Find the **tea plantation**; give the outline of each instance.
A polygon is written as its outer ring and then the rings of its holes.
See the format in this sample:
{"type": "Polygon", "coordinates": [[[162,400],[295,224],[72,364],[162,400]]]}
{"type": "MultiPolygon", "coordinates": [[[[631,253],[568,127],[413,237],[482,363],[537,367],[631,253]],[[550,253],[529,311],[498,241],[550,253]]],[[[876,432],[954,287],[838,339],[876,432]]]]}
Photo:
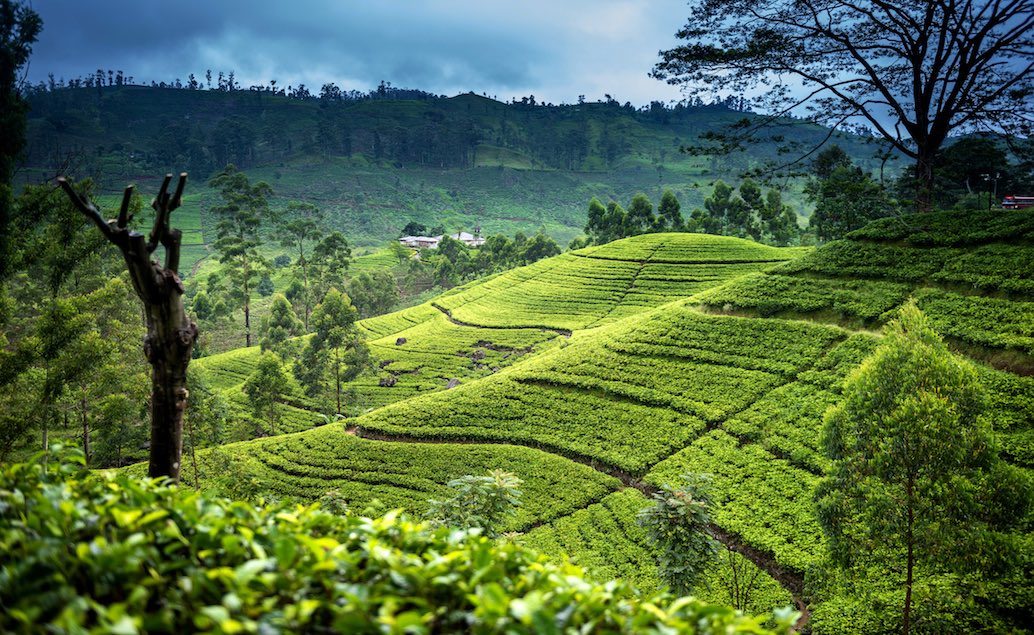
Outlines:
{"type": "MultiPolygon", "coordinates": [[[[687,234],[650,234],[564,254],[452,291],[426,304],[361,322],[378,369],[350,384],[352,418],[311,429],[322,407],[301,397],[283,400],[294,434],[251,440],[199,455],[201,474],[234,473],[252,485],[252,492],[307,503],[334,489],[356,510],[375,503],[421,512],[450,478],[502,467],[524,479],[525,504],[507,529],[525,533],[517,540],[555,560],[572,559],[602,579],[618,576],[651,590],[661,583],[636,516],[651,492],[689,472],[713,475],[712,531],[727,548],[697,593],[703,598],[759,611],[793,602],[806,610],[807,627],[817,634],[888,628],[872,606],[898,606],[901,596],[896,572],[860,569],[845,575],[824,568],[825,541],[814,511],[814,488],[830,464],[820,444],[823,413],[840,399],[844,380],[880,344],[880,329],[912,297],[953,349],[975,368],[992,399],[989,410],[1001,457],[1027,471],[1034,467],[1034,225],[1024,213],[966,218],[937,214],[879,221],[837,242],[812,250],[777,249],[732,238],[687,234]],[[734,571],[753,580],[749,597],[734,597],[727,586],[734,571]]],[[[945,630],[1021,631],[1034,622],[1034,550],[1029,531],[1006,537],[1022,546],[1021,573],[989,577],[925,575],[925,593],[940,600],[916,607],[921,625],[948,615],[945,630]]],[[[257,359],[257,350],[247,348],[197,362],[217,389],[233,396],[257,359]]]]}

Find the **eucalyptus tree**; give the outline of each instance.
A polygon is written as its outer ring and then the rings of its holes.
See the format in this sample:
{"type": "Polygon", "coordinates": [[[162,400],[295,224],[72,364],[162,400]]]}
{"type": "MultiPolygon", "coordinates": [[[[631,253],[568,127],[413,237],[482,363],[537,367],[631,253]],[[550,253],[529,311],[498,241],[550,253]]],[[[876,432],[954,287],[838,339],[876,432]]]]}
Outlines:
{"type": "Polygon", "coordinates": [[[269,199],[273,193],[272,188],[262,180],[253,185],[245,174],[232,165],[227,165],[225,169],[209,181],[209,185],[218,189],[224,203],[210,209],[218,218],[216,226],[217,239],[214,244],[221,263],[227,265],[226,272],[231,281],[230,296],[238,302],[244,313],[246,346],[251,346],[252,340],[250,312],[252,294],[261,276],[268,268],[258,249],[262,243],[260,232],[264,219],[269,216],[269,199]]]}
{"type": "MultiPolygon", "coordinates": [[[[265,420],[269,424],[269,434],[276,434],[277,426],[280,419],[280,414],[277,408],[278,404],[286,394],[288,378],[278,357],[270,352],[264,352],[260,358],[253,373],[246,380],[244,386],[244,392],[248,396],[254,416],[265,420]]],[[[259,436],[265,436],[264,431],[259,429],[259,436]]]]}
{"type": "Polygon", "coordinates": [[[351,249],[344,235],[337,230],[324,236],[313,248],[312,259],[312,271],[316,280],[316,301],[322,301],[324,295],[329,289],[342,286],[346,283],[344,279],[351,260],[351,249]]]}
{"type": "Polygon", "coordinates": [[[312,290],[310,282],[310,263],[307,255],[317,243],[323,233],[324,213],[312,203],[292,201],[288,205],[277,227],[276,234],[282,246],[297,249],[297,259],[294,264],[300,272],[303,290],[301,297],[303,308],[302,322],[307,333],[312,304],[312,290]]]}
{"type": "Polygon", "coordinates": [[[311,397],[317,397],[328,391],[328,375],[333,381],[333,391],[337,414],[343,414],[341,401],[344,383],[353,379],[366,369],[370,362],[368,349],[356,326],[358,313],[348,296],[331,287],[313,313],[314,332],[302,350],[300,362],[294,366],[294,373],[311,397]]]}
{"type": "Polygon", "coordinates": [[[657,222],[659,230],[682,231],[684,227],[680,204],[674,193],[669,189],[664,189],[658,208],[657,222]]]}
{"type": "Polygon", "coordinates": [[[271,350],[283,356],[286,352],[291,338],[302,334],[302,323],[298,318],[291,304],[283,294],[274,294],[269,314],[263,321],[261,328],[261,336],[260,345],[263,351],[271,350]]]}
{"type": "Polygon", "coordinates": [[[903,572],[902,632],[911,630],[915,577],[918,565],[927,573],[948,568],[973,572],[993,561],[1010,563],[1010,553],[1005,533],[1025,525],[1032,509],[1031,483],[1022,473],[999,459],[986,411],[988,396],[971,364],[955,358],[913,302],[902,307],[898,319],[888,325],[882,344],[846,381],[843,401],[826,413],[823,445],[832,465],[817,491],[817,512],[833,561],[843,567],[880,565],[890,571],[903,572]]]}

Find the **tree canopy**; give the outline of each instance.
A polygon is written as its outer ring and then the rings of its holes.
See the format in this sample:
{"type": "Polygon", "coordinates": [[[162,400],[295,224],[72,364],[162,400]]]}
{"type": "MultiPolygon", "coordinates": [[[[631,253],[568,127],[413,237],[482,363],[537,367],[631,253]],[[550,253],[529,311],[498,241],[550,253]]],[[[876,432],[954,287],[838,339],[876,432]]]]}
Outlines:
{"type": "Polygon", "coordinates": [[[772,116],[741,124],[735,135],[742,139],[780,117],[806,109],[813,121],[836,128],[846,123],[862,122],[888,145],[915,161],[917,207],[928,208],[937,153],[950,134],[978,130],[1028,134],[1034,111],[1034,4],[1031,0],[985,1],[931,0],[927,2],[815,0],[759,3],[742,0],[694,0],[690,5],[688,22],[676,35],[685,43],[663,52],[652,74],[675,84],[685,84],[691,95],[709,91],[717,84],[734,93],[762,93],[755,101],[772,116]]]}

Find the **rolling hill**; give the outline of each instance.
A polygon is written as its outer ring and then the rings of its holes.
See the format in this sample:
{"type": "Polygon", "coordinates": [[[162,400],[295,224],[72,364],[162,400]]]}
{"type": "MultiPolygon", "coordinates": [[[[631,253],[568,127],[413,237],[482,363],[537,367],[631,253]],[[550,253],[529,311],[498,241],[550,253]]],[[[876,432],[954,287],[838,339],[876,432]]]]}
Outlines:
{"type": "MultiPolygon", "coordinates": [[[[355,384],[358,417],[309,429],[318,416],[298,423],[293,434],[242,442],[221,449],[261,493],[313,501],[328,489],[338,489],[358,509],[375,499],[420,512],[450,477],[503,466],[526,480],[526,506],[508,529],[523,533],[521,540],[557,558],[572,557],[600,575],[629,577],[646,588],[657,584],[656,571],[634,517],[656,489],[690,471],[713,475],[713,532],[728,549],[701,595],[714,601],[730,602],[729,572],[744,563],[759,581],[750,611],[788,602],[809,606],[813,632],[830,633],[880,624],[862,597],[888,606],[898,603],[897,586],[886,571],[860,571],[844,580],[821,570],[825,542],[812,508],[813,491],[827,464],[819,445],[823,412],[839,398],[844,378],[877,347],[879,329],[909,297],[914,297],[949,343],[972,363],[992,395],[991,419],[1006,459],[1025,470],[1033,469],[1034,380],[1032,373],[1034,246],[1029,214],[936,214],[881,221],[818,250],[781,250],[734,239],[686,234],[651,234],[562,255],[454,290],[428,304],[362,322],[382,371],[355,384]],[[388,374],[398,378],[395,387],[379,385],[388,374]]],[[[931,575],[927,583],[950,597],[964,597],[957,619],[995,629],[1023,629],[1032,622],[1029,557],[1018,577],[984,580],[931,575]]],[[[251,349],[203,359],[198,364],[223,390],[233,392],[255,359],[251,349]]],[[[1030,534],[1015,537],[1031,554],[1030,534]]],[[[318,404],[297,403],[299,413],[318,404]]],[[[216,455],[200,456],[207,467],[216,455]]]]}
{"type": "MultiPolygon", "coordinates": [[[[164,172],[188,170],[192,177],[190,209],[199,209],[198,223],[209,243],[213,222],[206,212],[215,202],[215,192],[201,186],[212,173],[232,161],[254,178],[268,181],[276,193],[272,206],[280,208],[293,199],[313,202],[328,212],[333,228],[343,230],[353,244],[378,245],[393,237],[410,220],[452,231],[480,224],[487,233],[537,232],[541,227],[563,244],[582,231],[587,203],[592,195],[627,202],[639,191],[658,200],[663,187],[674,190],[686,211],[701,204],[715,178],[738,183],[740,172],[764,160],[780,157],[780,142],[757,143],[748,153],[713,159],[680,153],[679,146],[694,143],[698,135],[752,115],[717,105],[671,108],[638,109],[615,102],[553,106],[504,103],[473,94],[445,98],[414,91],[397,91],[355,99],[292,98],[261,91],[217,91],[111,85],[100,89],[72,88],[32,92],[28,126],[28,150],[18,178],[30,182],[52,177],[59,169],[76,178],[95,177],[102,192],[118,193],[127,182],[136,182],[148,196],[164,172]]],[[[856,160],[875,168],[871,150],[859,137],[839,136],[838,141],[856,160]]],[[[805,143],[823,138],[827,130],[791,121],[786,138],[805,143]]],[[[788,191],[786,199],[805,213],[799,195],[788,191]]]]}

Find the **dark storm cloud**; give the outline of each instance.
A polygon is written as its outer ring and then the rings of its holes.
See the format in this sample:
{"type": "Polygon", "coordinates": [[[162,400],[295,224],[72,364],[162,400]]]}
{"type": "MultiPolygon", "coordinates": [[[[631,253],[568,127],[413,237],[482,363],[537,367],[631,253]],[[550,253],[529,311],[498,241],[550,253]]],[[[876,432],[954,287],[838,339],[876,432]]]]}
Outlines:
{"type": "Polygon", "coordinates": [[[36,82],[51,72],[60,77],[82,76],[100,68],[120,69],[140,80],[185,80],[189,72],[201,79],[206,69],[233,71],[243,86],[276,80],[281,87],[302,82],[314,90],[329,80],[347,89],[369,89],[381,81],[448,94],[469,90],[507,98],[532,93],[541,99],[572,102],[581,93],[594,100],[606,93],[638,103],[677,97],[677,91],[646,76],[660,49],[671,45],[684,16],[684,0],[527,0],[523,1],[429,0],[390,1],[300,0],[261,2],[182,0],[167,2],[111,0],[36,0],[31,4],[44,20],[44,30],[34,50],[29,77],[36,82]]]}

